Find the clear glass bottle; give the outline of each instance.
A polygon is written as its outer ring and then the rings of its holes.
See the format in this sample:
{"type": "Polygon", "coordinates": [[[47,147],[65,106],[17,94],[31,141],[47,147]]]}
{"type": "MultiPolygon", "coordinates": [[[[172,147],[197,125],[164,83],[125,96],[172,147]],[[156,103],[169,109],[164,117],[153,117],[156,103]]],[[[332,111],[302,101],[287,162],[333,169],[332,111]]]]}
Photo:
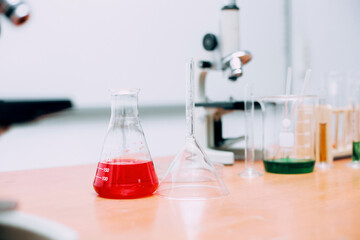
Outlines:
{"type": "Polygon", "coordinates": [[[93,185],[95,190],[101,197],[110,198],[137,198],[150,195],[158,188],[158,180],[151,157],[139,119],[138,114],[138,89],[133,89],[129,90],[111,90],[111,117],[108,129],[93,185]]]}

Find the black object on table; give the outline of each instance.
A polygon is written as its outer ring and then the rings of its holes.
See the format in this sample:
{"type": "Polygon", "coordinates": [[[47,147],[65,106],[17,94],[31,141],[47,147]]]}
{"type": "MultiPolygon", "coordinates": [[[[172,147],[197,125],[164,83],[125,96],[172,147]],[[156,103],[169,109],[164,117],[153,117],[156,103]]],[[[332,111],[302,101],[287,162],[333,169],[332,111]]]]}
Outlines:
{"type": "MultiPolygon", "coordinates": [[[[235,101],[231,102],[209,102],[195,103],[195,107],[214,108],[221,108],[225,110],[245,110],[245,106],[244,101],[235,101]]],[[[254,104],[255,111],[256,110],[261,109],[261,106],[259,102],[255,101],[254,104]]],[[[249,108],[251,107],[250,102],[248,104],[249,108]]]]}
{"type": "Polygon", "coordinates": [[[49,114],[58,112],[72,107],[71,101],[67,99],[58,99],[36,100],[0,100],[0,126],[7,126],[19,123],[23,123],[31,121],[36,119],[41,116],[49,114]]]}

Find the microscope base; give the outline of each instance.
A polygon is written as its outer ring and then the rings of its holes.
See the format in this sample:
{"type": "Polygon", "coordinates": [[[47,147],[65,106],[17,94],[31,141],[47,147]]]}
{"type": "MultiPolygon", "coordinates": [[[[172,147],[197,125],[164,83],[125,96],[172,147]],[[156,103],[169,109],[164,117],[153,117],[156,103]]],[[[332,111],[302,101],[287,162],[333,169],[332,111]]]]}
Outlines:
{"type": "Polygon", "coordinates": [[[205,152],[209,158],[212,162],[221,163],[225,165],[233,165],[235,157],[233,152],[218,150],[213,149],[205,148],[205,152]]]}

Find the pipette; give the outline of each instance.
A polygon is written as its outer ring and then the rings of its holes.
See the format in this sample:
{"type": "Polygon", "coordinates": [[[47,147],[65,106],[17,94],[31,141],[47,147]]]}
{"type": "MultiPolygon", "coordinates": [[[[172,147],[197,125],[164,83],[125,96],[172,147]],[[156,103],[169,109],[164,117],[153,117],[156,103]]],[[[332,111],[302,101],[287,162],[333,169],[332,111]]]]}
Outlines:
{"type": "MultiPolygon", "coordinates": [[[[290,156],[292,146],[293,148],[294,142],[294,135],[293,133],[289,131],[291,124],[291,120],[287,117],[288,113],[288,99],[285,103],[285,106],[284,117],[282,121],[282,127],[279,136],[279,143],[281,154],[281,158],[284,159],[288,159],[290,156]]],[[[290,67],[289,66],[287,74],[286,89],[286,97],[290,97],[290,88],[292,79],[291,74],[292,76],[292,68],[290,67]]]]}
{"type": "MultiPolygon", "coordinates": [[[[306,72],[304,82],[301,93],[300,94],[301,97],[300,101],[300,105],[297,100],[290,114],[290,118],[287,118],[288,100],[285,104],[285,114],[284,118],[282,122],[282,129],[280,133],[279,139],[279,143],[281,150],[281,158],[285,158],[286,159],[290,158],[291,150],[291,149],[294,145],[294,135],[293,133],[289,131],[294,118],[295,114],[302,105],[303,101],[303,96],[305,96],[305,94],[310,78],[312,70],[308,69],[306,72]]],[[[289,97],[290,93],[291,77],[291,69],[289,66],[288,70],[286,86],[286,97],[289,97]]]]}
{"type": "MultiPolygon", "coordinates": [[[[311,69],[308,69],[306,72],[304,81],[301,93],[300,94],[301,98],[302,97],[300,102],[300,106],[302,105],[303,101],[303,96],[305,96],[305,91],[306,93],[307,88],[310,78],[312,71],[311,69]]],[[[298,106],[298,102],[296,102],[294,107],[291,113],[291,121],[293,118],[295,113],[296,113],[298,106]]]]}

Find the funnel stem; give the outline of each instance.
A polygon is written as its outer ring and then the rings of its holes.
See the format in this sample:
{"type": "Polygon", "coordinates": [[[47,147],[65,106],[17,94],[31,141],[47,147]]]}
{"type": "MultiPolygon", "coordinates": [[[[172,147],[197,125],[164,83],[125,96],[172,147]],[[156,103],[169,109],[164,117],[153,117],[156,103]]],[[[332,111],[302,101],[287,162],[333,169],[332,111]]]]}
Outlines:
{"type": "Polygon", "coordinates": [[[187,62],[186,71],[186,138],[194,138],[194,86],[194,63],[192,58],[187,62]]]}

